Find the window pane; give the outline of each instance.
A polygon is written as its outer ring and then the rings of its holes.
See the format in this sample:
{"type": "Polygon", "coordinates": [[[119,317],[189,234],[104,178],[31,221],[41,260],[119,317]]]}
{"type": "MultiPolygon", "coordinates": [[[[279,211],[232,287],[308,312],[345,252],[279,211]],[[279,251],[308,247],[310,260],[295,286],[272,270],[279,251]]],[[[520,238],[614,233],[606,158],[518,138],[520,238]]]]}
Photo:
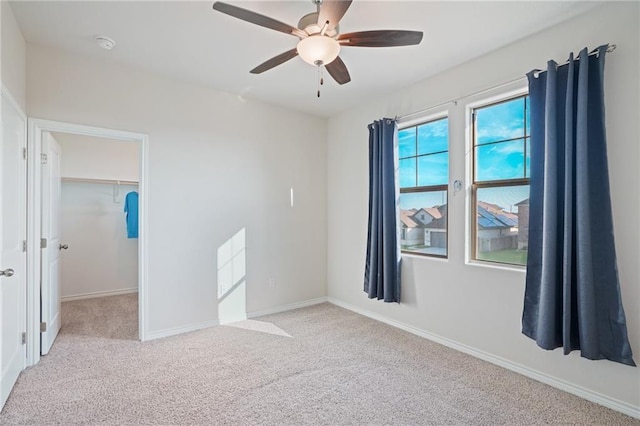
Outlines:
{"type": "Polygon", "coordinates": [[[476,109],[476,144],[481,144],[509,139],[520,138],[524,137],[524,128],[525,124],[524,115],[524,98],[518,98],[510,101],[482,108],[476,109]]]}
{"type": "Polygon", "coordinates": [[[418,157],[418,186],[438,185],[447,184],[448,180],[448,167],[449,163],[448,152],[443,153],[427,155],[426,156],[418,157]]]}
{"type": "Polygon", "coordinates": [[[399,158],[403,158],[416,155],[416,130],[415,126],[410,128],[401,130],[398,131],[399,154],[399,158]]]}
{"type": "Polygon", "coordinates": [[[515,186],[488,188],[478,188],[476,194],[476,259],[480,260],[511,264],[526,265],[528,242],[529,196],[529,185],[524,186],[515,186]]]}
{"type": "Polygon", "coordinates": [[[416,158],[408,158],[410,159],[399,160],[399,167],[400,169],[399,174],[400,184],[400,188],[407,187],[416,187],[416,158]]]}
{"type": "Polygon", "coordinates": [[[444,118],[439,120],[424,124],[418,127],[418,155],[427,154],[438,152],[447,151],[448,149],[448,119],[444,118]]]}
{"type": "Polygon", "coordinates": [[[447,191],[429,191],[431,192],[400,193],[401,245],[403,251],[430,255],[447,256],[447,191]]]}
{"type": "Polygon", "coordinates": [[[475,164],[476,181],[486,181],[519,178],[524,178],[524,139],[513,141],[503,142],[487,145],[481,145],[476,148],[476,166],[475,164]]]}

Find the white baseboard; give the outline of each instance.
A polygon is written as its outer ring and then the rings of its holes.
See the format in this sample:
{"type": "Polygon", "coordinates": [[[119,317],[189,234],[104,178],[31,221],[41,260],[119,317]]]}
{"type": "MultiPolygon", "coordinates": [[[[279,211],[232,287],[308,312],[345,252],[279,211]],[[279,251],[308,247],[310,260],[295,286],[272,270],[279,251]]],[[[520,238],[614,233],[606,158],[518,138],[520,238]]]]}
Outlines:
{"type": "Polygon", "coordinates": [[[299,302],[293,303],[276,307],[247,313],[247,318],[254,318],[288,311],[306,307],[319,304],[328,302],[328,298],[326,296],[299,302]]]}
{"type": "Polygon", "coordinates": [[[184,326],[171,328],[153,332],[149,332],[145,334],[145,341],[148,341],[172,336],[180,334],[199,330],[219,325],[218,320],[212,320],[190,325],[184,326]]]}
{"type": "Polygon", "coordinates": [[[137,287],[133,288],[129,288],[114,290],[104,291],[89,293],[66,296],[61,297],[61,302],[80,300],[94,298],[104,297],[136,293],[138,292],[138,288],[137,287]]]}
{"type": "Polygon", "coordinates": [[[612,409],[632,417],[640,419],[640,407],[618,400],[546,374],[522,365],[449,339],[375,313],[355,306],[329,296],[327,302],[357,313],[443,345],[515,372],[582,398],[612,409]]]}
{"type": "Polygon", "coordinates": [[[219,318],[219,325],[224,325],[233,323],[247,320],[248,318],[246,314],[244,315],[239,315],[231,317],[225,318],[219,318]]]}

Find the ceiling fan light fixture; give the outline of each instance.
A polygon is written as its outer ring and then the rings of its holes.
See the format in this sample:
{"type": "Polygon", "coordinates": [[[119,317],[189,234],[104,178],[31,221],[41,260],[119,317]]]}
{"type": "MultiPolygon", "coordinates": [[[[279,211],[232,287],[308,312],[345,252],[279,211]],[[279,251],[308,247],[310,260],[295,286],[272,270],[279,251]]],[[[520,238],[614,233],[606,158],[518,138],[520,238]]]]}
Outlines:
{"type": "Polygon", "coordinates": [[[340,45],[338,41],[331,37],[315,34],[301,40],[300,41],[297,46],[297,51],[300,57],[306,62],[312,65],[327,65],[337,58],[340,52],[340,45]]]}

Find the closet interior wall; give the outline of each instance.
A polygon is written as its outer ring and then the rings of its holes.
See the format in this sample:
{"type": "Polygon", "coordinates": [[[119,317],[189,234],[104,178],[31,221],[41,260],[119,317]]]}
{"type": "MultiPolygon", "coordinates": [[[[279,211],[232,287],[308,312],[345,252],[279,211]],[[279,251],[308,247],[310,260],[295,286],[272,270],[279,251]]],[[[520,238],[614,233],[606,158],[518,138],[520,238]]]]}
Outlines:
{"type": "Polygon", "coordinates": [[[52,134],[60,145],[62,151],[61,174],[62,178],[61,205],[61,227],[62,243],[69,247],[61,252],[61,297],[64,301],[138,292],[138,240],[127,236],[124,207],[126,195],[130,192],[138,190],[137,183],[139,179],[139,147],[137,143],[61,133],[52,134]]]}

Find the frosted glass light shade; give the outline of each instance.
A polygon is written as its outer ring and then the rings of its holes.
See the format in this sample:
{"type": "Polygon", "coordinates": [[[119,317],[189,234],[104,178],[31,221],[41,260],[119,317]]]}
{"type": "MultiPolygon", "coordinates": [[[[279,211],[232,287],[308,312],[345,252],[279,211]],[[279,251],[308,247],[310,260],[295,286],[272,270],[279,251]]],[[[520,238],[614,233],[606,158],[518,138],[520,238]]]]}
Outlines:
{"type": "Polygon", "coordinates": [[[340,51],[340,45],[337,40],[324,35],[313,35],[301,40],[300,41],[297,46],[297,52],[304,61],[312,65],[318,65],[317,61],[321,61],[321,65],[326,65],[333,61],[338,55],[340,51]]]}

